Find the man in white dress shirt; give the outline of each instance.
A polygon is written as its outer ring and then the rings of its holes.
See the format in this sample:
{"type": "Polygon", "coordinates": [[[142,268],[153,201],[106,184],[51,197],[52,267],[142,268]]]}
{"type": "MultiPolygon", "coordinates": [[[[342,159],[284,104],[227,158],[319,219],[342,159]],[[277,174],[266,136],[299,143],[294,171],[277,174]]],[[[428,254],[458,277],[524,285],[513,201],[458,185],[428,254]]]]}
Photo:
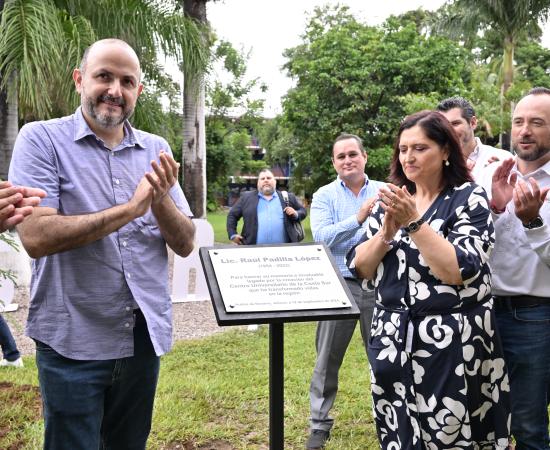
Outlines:
{"type": "Polygon", "coordinates": [[[511,431],[516,441],[516,450],[531,449],[548,449],[550,445],[548,430],[548,408],[550,396],[550,198],[547,194],[550,187],[550,88],[535,88],[519,101],[513,113],[511,135],[512,147],[517,157],[507,159],[499,165],[493,164],[484,171],[481,179],[489,181],[483,185],[491,197],[491,209],[495,226],[496,242],[490,261],[492,273],[492,287],[498,330],[502,340],[506,364],[509,372],[512,409],[511,431]]]}
{"type": "Polygon", "coordinates": [[[480,139],[474,136],[474,132],[477,127],[477,120],[473,106],[465,99],[461,97],[451,97],[440,102],[436,109],[443,114],[450,122],[458,136],[461,143],[463,153],[475,181],[477,181],[484,168],[489,164],[496,161],[501,161],[511,156],[509,152],[486,145],[481,143],[480,139]]]}

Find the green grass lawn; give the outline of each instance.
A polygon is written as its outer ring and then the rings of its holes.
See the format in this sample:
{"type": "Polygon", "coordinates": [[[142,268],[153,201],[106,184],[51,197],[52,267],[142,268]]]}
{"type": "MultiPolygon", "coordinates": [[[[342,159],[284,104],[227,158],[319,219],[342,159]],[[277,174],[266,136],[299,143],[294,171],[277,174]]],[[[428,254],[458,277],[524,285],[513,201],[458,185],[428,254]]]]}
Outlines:
{"type": "MultiPolygon", "coordinates": [[[[153,425],[148,448],[161,450],[205,448],[214,449],[267,449],[269,444],[269,373],[268,326],[262,326],[258,332],[252,333],[237,328],[205,339],[179,342],[170,353],[162,358],[161,371],[155,406],[153,425]]],[[[367,359],[357,330],[342,368],[340,390],[333,413],[337,422],[327,449],[364,450],[378,448],[371,414],[367,359]]],[[[26,357],[24,369],[0,369],[0,449],[34,450],[42,447],[43,428],[36,368],[33,357],[26,357]]],[[[315,359],[315,323],[294,324],[285,324],[285,449],[303,449],[308,434],[309,400],[309,385],[315,359]]],[[[225,228],[227,212],[208,213],[208,220],[214,228],[216,243],[228,243],[225,228]]],[[[306,234],[305,242],[312,241],[309,216],[303,223],[306,234]]]]}
{"type": "Polygon", "coordinates": [[[212,226],[214,230],[214,239],[215,243],[229,243],[231,242],[228,238],[226,230],[226,220],[228,211],[224,210],[225,211],[208,212],[207,216],[207,220],[212,226]]]}
{"type": "MultiPolygon", "coordinates": [[[[193,448],[218,449],[267,449],[269,440],[268,327],[263,325],[258,332],[248,332],[242,329],[233,329],[204,339],[178,342],[172,352],[163,357],[152,429],[148,449],[189,449],[193,448]]],[[[367,360],[358,330],[354,336],[341,370],[339,392],[333,412],[336,423],[326,450],[362,450],[378,448],[371,412],[367,360]]],[[[40,417],[36,367],[32,357],[27,357],[24,369],[2,369],[0,374],[0,447],[35,450],[41,447],[43,429],[40,417]]],[[[309,385],[315,358],[315,323],[285,324],[285,449],[303,449],[307,438],[309,409],[308,397],[309,385]]]]}
{"type": "MultiPolygon", "coordinates": [[[[215,243],[230,243],[229,238],[228,240],[226,229],[226,224],[227,212],[225,209],[224,211],[210,212],[207,215],[207,221],[211,224],[214,229],[215,238],[214,236],[215,243]]],[[[308,215],[302,223],[305,233],[305,238],[303,242],[313,242],[310,225],[309,210],[308,215]]],[[[240,230],[242,226],[242,218],[241,220],[239,229],[240,230]]]]}

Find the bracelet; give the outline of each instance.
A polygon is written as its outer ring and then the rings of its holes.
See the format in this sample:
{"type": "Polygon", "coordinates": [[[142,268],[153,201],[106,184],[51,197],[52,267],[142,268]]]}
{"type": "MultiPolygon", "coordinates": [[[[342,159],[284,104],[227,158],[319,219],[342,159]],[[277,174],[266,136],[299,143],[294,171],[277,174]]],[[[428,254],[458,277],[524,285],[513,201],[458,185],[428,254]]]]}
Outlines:
{"type": "Polygon", "coordinates": [[[385,239],[382,233],[379,234],[381,235],[379,235],[383,243],[390,247],[390,249],[392,249],[396,243],[394,239],[388,240],[385,239]]]}
{"type": "Polygon", "coordinates": [[[498,214],[502,214],[506,210],[506,206],[502,209],[497,208],[493,200],[491,199],[489,206],[490,206],[490,210],[494,213],[498,215],[498,214]]]}

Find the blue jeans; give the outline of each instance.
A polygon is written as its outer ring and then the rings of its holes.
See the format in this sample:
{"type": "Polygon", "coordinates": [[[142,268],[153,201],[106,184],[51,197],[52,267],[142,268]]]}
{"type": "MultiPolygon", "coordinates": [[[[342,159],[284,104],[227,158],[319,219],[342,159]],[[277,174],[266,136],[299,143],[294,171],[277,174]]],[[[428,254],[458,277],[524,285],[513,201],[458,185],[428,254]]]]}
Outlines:
{"type": "Polygon", "coordinates": [[[159,371],[160,359],[155,354],[143,316],[139,312],[134,330],[134,356],[113,360],[97,360],[89,361],[75,360],[64,357],[43,343],[36,341],[36,358],[44,411],[45,429],[44,449],[53,450],[144,450],[151,426],[153,405],[159,371]]]}
{"type": "Polygon", "coordinates": [[[0,346],[2,350],[3,358],[11,362],[16,360],[20,357],[20,353],[17,348],[16,343],[11,332],[7,323],[0,313],[0,346]]]}
{"type": "Polygon", "coordinates": [[[549,449],[550,442],[548,431],[548,410],[550,391],[550,304],[518,308],[498,306],[495,300],[495,310],[498,329],[503,344],[505,360],[509,371],[512,409],[511,431],[516,441],[516,450],[537,449],[549,449]]]}

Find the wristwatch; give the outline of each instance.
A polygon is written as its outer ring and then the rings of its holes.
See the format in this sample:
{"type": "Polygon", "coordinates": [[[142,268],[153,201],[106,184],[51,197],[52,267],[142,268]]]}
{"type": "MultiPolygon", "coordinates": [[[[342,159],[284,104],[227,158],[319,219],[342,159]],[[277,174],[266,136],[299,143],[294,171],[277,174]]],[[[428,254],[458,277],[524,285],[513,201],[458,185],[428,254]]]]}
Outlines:
{"type": "Polygon", "coordinates": [[[404,229],[407,233],[411,234],[417,231],[418,231],[421,226],[425,221],[424,219],[420,218],[419,220],[410,222],[404,229]]]}
{"type": "Polygon", "coordinates": [[[544,224],[543,220],[540,215],[539,215],[532,220],[526,224],[523,224],[524,228],[529,229],[534,229],[542,227],[544,224]]]}

